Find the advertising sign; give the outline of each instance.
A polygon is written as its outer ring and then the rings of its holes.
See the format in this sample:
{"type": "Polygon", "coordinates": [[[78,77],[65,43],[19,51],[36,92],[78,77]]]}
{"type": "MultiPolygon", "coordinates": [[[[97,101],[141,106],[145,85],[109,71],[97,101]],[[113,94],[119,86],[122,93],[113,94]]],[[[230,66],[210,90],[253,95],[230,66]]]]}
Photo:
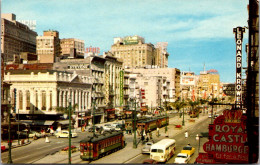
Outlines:
{"type": "Polygon", "coordinates": [[[243,163],[248,164],[248,154],[249,150],[247,144],[246,146],[247,141],[246,122],[246,117],[241,110],[225,110],[221,116],[217,117],[214,121],[214,123],[209,125],[209,142],[204,143],[203,147],[204,151],[211,155],[213,155],[213,159],[216,161],[226,163],[243,163]]]}
{"type": "Polygon", "coordinates": [[[123,104],[124,96],[123,86],[124,88],[124,71],[121,70],[120,73],[120,106],[124,105],[123,104]]]}
{"type": "Polygon", "coordinates": [[[104,85],[106,90],[105,91],[105,104],[107,105],[109,102],[109,73],[106,73],[105,78],[105,84],[104,85]]]}
{"type": "Polygon", "coordinates": [[[242,74],[241,76],[242,68],[242,47],[243,33],[245,32],[245,28],[239,27],[235,28],[233,30],[234,34],[235,32],[236,48],[236,89],[235,87],[236,93],[236,107],[239,108],[243,108],[241,107],[242,101],[242,74]]]}
{"type": "Polygon", "coordinates": [[[100,53],[100,48],[98,47],[90,47],[92,46],[86,48],[86,53],[92,52],[98,54],[100,53]]]}

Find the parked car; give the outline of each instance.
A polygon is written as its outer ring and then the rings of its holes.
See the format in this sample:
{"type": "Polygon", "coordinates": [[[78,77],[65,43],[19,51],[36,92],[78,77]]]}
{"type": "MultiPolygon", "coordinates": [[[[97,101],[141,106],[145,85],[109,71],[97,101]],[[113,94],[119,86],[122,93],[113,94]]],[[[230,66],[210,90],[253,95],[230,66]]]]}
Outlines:
{"type": "Polygon", "coordinates": [[[151,142],[146,142],[143,147],[142,149],[142,153],[150,153],[151,146],[154,144],[151,142]]]}
{"type": "Polygon", "coordinates": [[[103,127],[104,131],[111,131],[115,130],[114,126],[113,128],[111,124],[105,124],[103,127]]]}
{"type": "MultiPolygon", "coordinates": [[[[98,126],[95,126],[95,132],[101,131],[103,128],[98,126]]],[[[88,131],[89,132],[93,132],[94,128],[94,126],[93,126],[89,128],[88,131]]]]}
{"type": "Polygon", "coordinates": [[[177,158],[176,156],[174,163],[179,164],[187,164],[189,162],[190,158],[190,156],[186,153],[181,153],[177,154],[177,158]]]}
{"type": "Polygon", "coordinates": [[[212,115],[210,114],[209,113],[208,118],[212,118],[212,115]]]}
{"type": "Polygon", "coordinates": [[[155,160],[151,159],[146,159],[141,163],[144,164],[157,164],[159,163],[155,160]]]}
{"type": "Polygon", "coordinates": [[[182,152],[180,153],[186,153],[190,156],[192,156],[195,152],[195,148],[189,145],[186,146],[182,148],[184,149],[180,151],[182,152]]]}
{"type": "Polygon", "coordinates": [[[29,136],[30,138],[35,137],[39,138],[43,136],[40,132],[32,131],[29,133],[29,136]]]}
{"type": "Polygon", "coordinates": [[[220,114],[215,114],[213,118],[216,119],[219,115],[220,114]]]}
{"type": "MultiPolygon", "coordinates": [[[[68,138],[69,136],[69,131],[65,130],[63,130],[55,134],[55,135],[57,138],[64,137],[68,138]]],[[[73,132],[71,132],[71,137],[77,137],[77,133],[73,132]]]]}

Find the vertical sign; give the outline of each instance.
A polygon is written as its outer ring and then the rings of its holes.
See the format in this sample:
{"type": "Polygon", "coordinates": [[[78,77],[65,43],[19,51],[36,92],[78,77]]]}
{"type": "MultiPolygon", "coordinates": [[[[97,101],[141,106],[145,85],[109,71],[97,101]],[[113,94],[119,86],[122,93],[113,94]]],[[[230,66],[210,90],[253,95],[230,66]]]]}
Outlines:
{"type": "Polygon", "coordinates": [[[123,89],[124,83],[124,72],[122,69],[120,72],[120,106],[124,105],[123,104],[124,93],[123,89]]]}
{"type": "Polygon", "coordinates": [[[109,102],[109,73],[106,73],[105,76],[105,90],[106,88],[105,93],[105,104],[107,105],[109,102]]]}
{"type": "Polygon", "coordinates": [[[242,75],[242,47],[243,33],[245,32],[245,28],[239,27],[235,28],[233,28],[233,33],[235,33],[236,47],[236,86],[235,90],[236,92],[235,96],[236,100],[235,105],[236,103],[236,108],[242,108],[242,75]]]}

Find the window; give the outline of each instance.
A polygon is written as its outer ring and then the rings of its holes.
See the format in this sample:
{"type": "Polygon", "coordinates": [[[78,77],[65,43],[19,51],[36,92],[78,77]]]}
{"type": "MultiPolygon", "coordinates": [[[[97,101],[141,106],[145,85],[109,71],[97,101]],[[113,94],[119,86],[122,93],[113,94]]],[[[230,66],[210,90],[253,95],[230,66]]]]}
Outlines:
{"type": "Polygon", "coordinates": [[[42,110],[46,110],[46,92],[44,91],[42,91],[42,110]]]}
{"type": "Polygon", "coordinates": [[[19,109],[23,109],[23,100],[22,91],[19,91],[19,109]]]}
{"type": "Polygon", "coordinates": [[[28,91],[26,91],[26,110],[30,110],[30,92],[28,91]]]}

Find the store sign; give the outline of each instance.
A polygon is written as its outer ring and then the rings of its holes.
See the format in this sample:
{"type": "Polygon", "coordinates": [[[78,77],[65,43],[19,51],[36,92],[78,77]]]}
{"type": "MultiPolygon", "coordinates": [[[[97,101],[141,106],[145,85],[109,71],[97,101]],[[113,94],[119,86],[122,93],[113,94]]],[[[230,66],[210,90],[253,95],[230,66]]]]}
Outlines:
{"type": "Polygon", "coordinates": [[[68,65],[68,69],[77,70],[82,70],[89,69],[89,65],[87,64],[76,64],[72,65],[68,65]]]}
{"type": "Polygon", "coordinates": [[[211,155],[213,155],[213,159],[216,161],[226,163],[248,163],[248,155],[249,149],[247,145],[245,145],[247,142],[246,121],[246,117],[241,110],[225,110],[221,116],[217,117],[214,121],[214,123],[209,125],[209,142],[204,143],[203,147],[204,151],[211,155]]]}
{"type": "Polygon", "coordinates": [[[109,102],[109,73],[106,73],[105,76],[105,85],[104,85],[106,90],[105,91],[105,104],[106,106],[109,102]]]}
{"type": "Polygon", "coordinates": [[[243,33],[245,32],[245,28],[239,27],[235,28],[233,30],[234,34],[235,32],[236,48],[236,89],[235,87],[236,91],[236,107],[239,108],[243,108],[241,107],[242,101],[242,47],[243,33]]]}
{"type": "Polygon", "coordinates": [[[210,157],[208,153],[199,153],[198,157],[196,158],[196,162],[199,164],[216,164],[216,161],[210,157]]]}
{"type": "Polygon", "coordinates": [[[124,71],[121,70],[120,73],[120,106],[124,105],[123,104],[124,98],[124,89],[123,91],[124,83],[124,71]]]}

